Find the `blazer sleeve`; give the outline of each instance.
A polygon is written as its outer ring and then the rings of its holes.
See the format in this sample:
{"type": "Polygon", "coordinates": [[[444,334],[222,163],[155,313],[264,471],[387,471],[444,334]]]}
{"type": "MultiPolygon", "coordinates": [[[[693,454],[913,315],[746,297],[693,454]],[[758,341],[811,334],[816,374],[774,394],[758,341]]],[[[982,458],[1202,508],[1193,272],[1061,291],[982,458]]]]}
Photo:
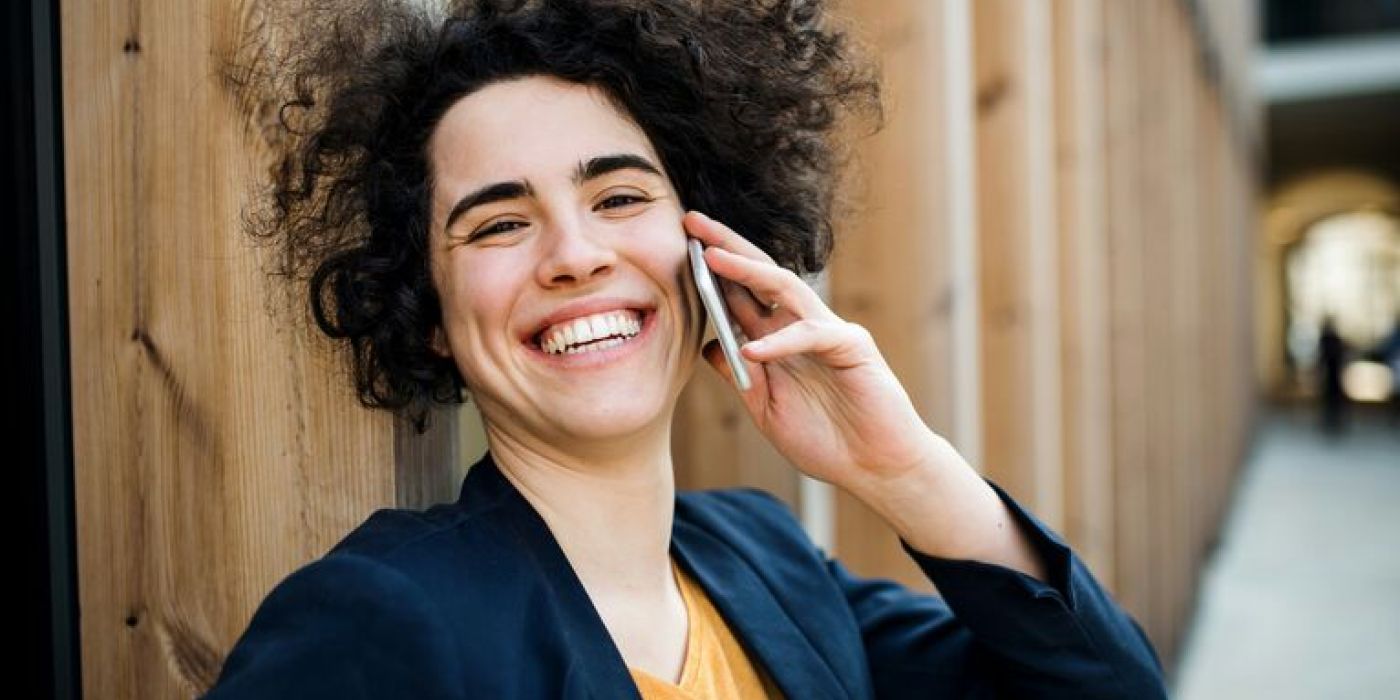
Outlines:
{"type": "Polygon", "coordinates": [[[395,698],[454,699],[464,697],[456,682],[454,643],[431,602],[414,582],[391,566],[360,555],[335,552],[292,573],[267,595],[227,658],[217,681],[204,700],[328,699],[395,698]]]}
{"type": "Polygon", "coordinates": [[[1111,598],[1067,545],[996,485],[990,482],[1044,562],[1048,583],[1009,568],[977,561],[944,559],[923,554],[901,539],[903,547],[938,590],[941,596],[922,595],[887,579],[862,579],[852,574],[837,560],[825,556],[827,568],[844,593],[861,629],[878,698],[899,698],[955,696],[1005,696],[1021,698],[1167,698],[1160,661],[1143,631],[1111,598]]]}

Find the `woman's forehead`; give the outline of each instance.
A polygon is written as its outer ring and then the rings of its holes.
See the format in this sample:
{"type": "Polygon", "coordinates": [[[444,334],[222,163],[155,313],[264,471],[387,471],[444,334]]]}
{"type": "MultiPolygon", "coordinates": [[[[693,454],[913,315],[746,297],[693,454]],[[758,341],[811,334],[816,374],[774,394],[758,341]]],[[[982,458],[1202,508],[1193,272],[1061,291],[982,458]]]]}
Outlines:
{"type": "Polygon", "coordinates": [[[635,153],[659,165],[659,159],[643,131],[598,88],[543,76],[534,76],[490,84],[458,100],[441,118],[430,141],[430,156],[436,179],[443,184],[453,183],[464,188],[490,180],[571,177],[578,164],[599,156],[618,153],[635,153]]]}

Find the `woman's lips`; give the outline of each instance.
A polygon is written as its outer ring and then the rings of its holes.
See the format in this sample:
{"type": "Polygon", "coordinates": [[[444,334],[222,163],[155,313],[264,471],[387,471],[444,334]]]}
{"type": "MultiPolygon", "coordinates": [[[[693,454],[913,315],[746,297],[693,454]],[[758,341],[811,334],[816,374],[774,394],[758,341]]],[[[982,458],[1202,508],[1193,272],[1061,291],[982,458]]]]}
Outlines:
{"type": "Polygon", "coordinates": [[[548,353],[540,345],[540,338],[536,336],[529,339],[524,344],[533,357],[551,366],[570,369],[587,369],[609,365],[624,359],[636,352],[651,339],[657,315],[653,309],[638,309],[641,315],[639,332],[620,343],[605,347],[588,348],[578,352],[548,353]]]}
{"type": "Polygon", "coordinates": [[[537,335],[537,344],[549,354],[558,354],[562,352],[574,353],[594,350],[618,344],[636,335],[640,330],[642,312],[635,309],[617,309],[576,318],[552,325],[537,335]]]}
{"type": "Polygon", "coordinates": [[[576,300],[554,309],[550,314],[536,321],[530,329],[522,334],[522,339],[528,340],[535,339],[552,326],[579,318],[609,311],[628,310],[644,313],[654,310],[654,305],[640,300],[617,296],[598,296],[576,300]]]}

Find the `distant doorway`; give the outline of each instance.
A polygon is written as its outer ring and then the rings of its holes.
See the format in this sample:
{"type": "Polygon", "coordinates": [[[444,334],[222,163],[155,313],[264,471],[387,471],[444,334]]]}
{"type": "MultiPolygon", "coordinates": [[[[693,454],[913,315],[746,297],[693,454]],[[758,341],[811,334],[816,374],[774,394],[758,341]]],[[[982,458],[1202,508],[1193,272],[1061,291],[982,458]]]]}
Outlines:
{"type": "Polygon", "coordinates": [[[1347,363],[1342,382],[1349,398],[1355,401],[1385,401],[1393,391],[1392,371],[1377,354],[1400,322],[1400,219],[1388,212],[1362,210],[1331,215],[1311,224],[1286,253],[1285,264],[1287,304],[1287,351],[1296,389],[1306,394],[1316,385],[1325,326],[1330,322],[1347,350],[1347,363]]]}

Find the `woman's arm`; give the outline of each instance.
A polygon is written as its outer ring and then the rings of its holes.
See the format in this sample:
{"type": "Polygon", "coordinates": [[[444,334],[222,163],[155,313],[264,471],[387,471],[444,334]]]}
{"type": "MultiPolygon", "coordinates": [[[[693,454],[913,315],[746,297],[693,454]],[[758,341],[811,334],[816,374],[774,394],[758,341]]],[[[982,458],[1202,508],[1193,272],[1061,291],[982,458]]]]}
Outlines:
{"type": "MultiPolygon", "coordinates": [[[[693,212],[684,219],[688,232],[709,246],[705,256],[712,270],[730,283],[727,304],[750,341],[742,349],[753,385],[739,396],[759,430],[799,471],[849,492],[884,516],[902,537],[906,549],[943,594],[946,605],[884,582],[861,582],[832,561],[829,565],[858,618],[879,692],[901,692],[896,677],[925,678],[896,697],[943,696],[948,684],[995,689],[1013,697],[1148,698],[1165,696],[1159,662],[1146,638],[1057,537],[977,474],[944,439],[926,426],[866,330],[839,318],[812,289],[730,228],[693,212]]],[[[705,348],[706,359],[728,377],[718,347],[705,348]]]]}
{"type": "Polygon", "coordinates": [[[791,508],[771,494],[757,489],[734,490],[746,512],[764,516],[757,521],[777,529],[744,525],[765,548],[799,546],[825,572],[845,602],[860,636],[875,695],[883,700],[987,697],[1145,699],[1167,697],[1160,662],[1145,634],[1100,585],[1065,543],[995,484],[987,485],[1007,510],[1046,572],[1045,581],[1011,568],[980,561],[929,556],[902,542],[907,553],[939,591],[939,596],[917,592],[889,579],[859,577],[810,541],[791,508]]]}
{"type": "Polygon", "coordinates": [[[1046,561],[1052,579],[1061,579],[1062,589],[1001,566],[974,561],[931,558],[905,545],[905,549],[939,590],[940,597],[916,593],[890,580],[857,578],[836,559],[826,559],[830,575],[841,588],[861,630],[877,698],[941,698],[990,697],[1140,700],[1167,697],[1160,663],[1142,630],[1117,606],[1072,553],[1043,531],[1045,548],[1059,551],[1046,561]]]}

